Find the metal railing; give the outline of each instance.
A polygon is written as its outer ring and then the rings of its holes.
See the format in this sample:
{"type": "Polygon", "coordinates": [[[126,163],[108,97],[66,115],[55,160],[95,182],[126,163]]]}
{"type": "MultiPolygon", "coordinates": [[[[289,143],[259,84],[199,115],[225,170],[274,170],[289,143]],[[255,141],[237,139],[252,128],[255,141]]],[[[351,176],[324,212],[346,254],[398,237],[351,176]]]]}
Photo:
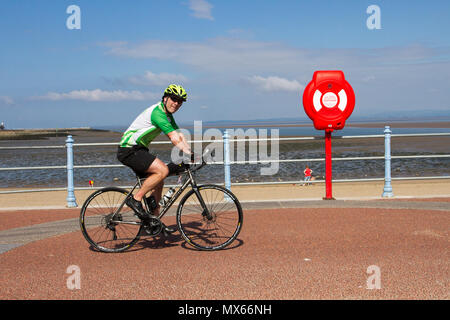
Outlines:
{"type": "MultiPolygon", "coordinates": [[[[37,146],[15,147],[0,147],[0,150],[6,150],[38,148],[45,149],[60,149],[65,148],[67,152],[67,164],[58,166],[13,167],[0,168],[0,171],[29,170],[42,170],[67,169],[67,187],[55,188],[46,188],[23,190],[14,190],[0,191],[0,194],[15,193],[49,191],[62,191],[67,190],[67,207],[77,207],[74,191],[92,189],[89,187],[74,187],[74,169],[97,168],[119,168],[125,166],[121,164],[74,165],[73,151],[73,147],[101,146],[116,146],[118,143],[75,143],[72,136],[68,135],[65,146],[37,146]]],[[[450,158],[450,154],[426,155],[391,156],[391,137],[445,136],[450,136],[450,133],[399,134],[393,134],[389,126],[385,126],[384,134],[375,135],[339,136],[334,138],[341,139],[384,138],[385,152],[385,156],[355,157],[332,158],[332,161],[375,160],[385,160],[385,174],[384,178],[342,179],[332,179],[333,182],[385,181],[382,196],[385,197],[392,197],[393,193],[391,184],[392,180],[435,179],[448,179],[450,176],[405,177],[391,178],[391,159],[398,159],[442,158],[450,158]]],[[[270,138],[264,139],[231,139],[227,129],[225,130],[222,139],[190,141],[190,143],[223,142],[224,160],[210,163],[224,166],[224,184],[226,188],[231,189],[231,165],[250,164],[254,164],[294,162],[316,162],[325,161],[325,158],[293,159],[264,160],[248,161],[232,161],[230,158],[230,142],[245,142],[271,140],[270,138]]],[[[247,182],[233,183],[233,185],[261,185],[302,183],[304,181],[294,180],[296,181],[260,182],[247,182]]],[[[277,141],[321,140],[321,137],[287,137],[285,138],[276,138],[277,141]]],[[[156,141],[151,144],[171,144],[171,141],[156,141]]],[[[308,181],[308,183],[323,183],[324,180],[308,181]]],[[[132,186],[122,186],[126,188],[132,186]]]]}

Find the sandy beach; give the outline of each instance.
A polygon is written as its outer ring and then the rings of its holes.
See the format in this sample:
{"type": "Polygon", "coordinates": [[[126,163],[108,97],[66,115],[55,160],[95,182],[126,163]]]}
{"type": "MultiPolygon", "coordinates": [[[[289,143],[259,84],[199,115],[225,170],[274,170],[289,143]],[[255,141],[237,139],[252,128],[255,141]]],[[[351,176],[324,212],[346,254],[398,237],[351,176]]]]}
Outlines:
{"type": "MultiPolygon", "coordinates": [[[[310,186],[303,186],[300,184],[287,184],[240,186],[232,186],[231,190],[238,198],[242,202],[286,201],[299,200],[322,200],[325,196],[325,183],[318,183],[310,186]]],[[[30,208],[65,208],[67,204],[67,191],[53,191],[49,192],[32,192],[22,193],[0,194],[0,210],[6,210],[30,208]]],[[[395,199],[444,197],[450,197],[450,179],[437,179],[433,180],[421,180],[393,181],[392,186],[395,199]]],[[[373,181],[369,182],[336,182],[332,184],[332,195],[337,200],[345,200],[384,199],[382,196],[384,185],[384,181],[373,181]]],[[[85,199],[96,189],[88,190],[75,190],[76,201],[80,209],[85,199]]]]}

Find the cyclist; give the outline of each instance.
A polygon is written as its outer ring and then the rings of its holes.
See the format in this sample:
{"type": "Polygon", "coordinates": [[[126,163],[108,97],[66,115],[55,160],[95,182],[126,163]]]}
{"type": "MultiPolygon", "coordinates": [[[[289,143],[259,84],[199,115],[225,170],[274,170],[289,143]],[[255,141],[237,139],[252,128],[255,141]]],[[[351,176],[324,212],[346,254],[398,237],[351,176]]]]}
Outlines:
{"type": "MultiPolygon", "coordinates": [[[[183,134],[176,129],[179,129],[174,119],[173,115],[187,99],[187,93],[183,87],[175,84],[170,84],[165,90],[161,101],[147,108],[134,120],[130,126],[124,133],[120,142],[117,153],[117,157],[120,162],[129,167],[141,178],[146,177],[146,178],[138,192],[127,199],[126,204],[133,209],[137,216],[143,220],[149,218],[141,203],[146,194],[151,191],[157,204],[161,198],[164,180],[169,175],[169,170],[168,166],[154,155],[150,153],[148,148],[150,143],[162,132],[167,135],[171,142],[184,153],[193,157],[193,154],[183,134]]],[[[152,213],[157,216],[159,212],[159,205],[152,213]]],[[[176,230],[166,227],[165,231],[172,232],[176,230]]]]}

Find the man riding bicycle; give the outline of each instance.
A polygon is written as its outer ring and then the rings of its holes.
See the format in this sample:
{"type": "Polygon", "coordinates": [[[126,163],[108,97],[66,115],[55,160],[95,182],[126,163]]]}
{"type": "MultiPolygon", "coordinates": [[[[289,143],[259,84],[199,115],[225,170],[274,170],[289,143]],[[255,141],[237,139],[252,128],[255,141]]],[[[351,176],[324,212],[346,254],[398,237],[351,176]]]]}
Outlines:
{"type": "MultiPolygon", "coordinates": [[[[155,104],[146,109],[134,120],[130,126],[124,133],[120,142],[117,153],[117,157],[120,162],[129,167],[141,178],[146,177],[146,178],[138,192],[127,199],[126,204],[133,209],[137,216],[143,220],[149,217],[144,209],[141,202],[147,193],[151,191],[157,203],[159,203],[164,185],[164,179],[168,176],[169,172],[168,166],[154,155],[149,152],[148,145],[162,132],[167,135],[173,145],[192,158],[193,154],[183,134],[176,129],[180,129],[174,120],[173,115],[187,99],[187,94],[183,86],[172,84],[165,89],[161,102],[155,104]]],[[[152,213],[157,216],[159,212],[159,206],[152,213]]],[[[166,231],[171,232],[176,231],[166,226],[166,231]]]]}

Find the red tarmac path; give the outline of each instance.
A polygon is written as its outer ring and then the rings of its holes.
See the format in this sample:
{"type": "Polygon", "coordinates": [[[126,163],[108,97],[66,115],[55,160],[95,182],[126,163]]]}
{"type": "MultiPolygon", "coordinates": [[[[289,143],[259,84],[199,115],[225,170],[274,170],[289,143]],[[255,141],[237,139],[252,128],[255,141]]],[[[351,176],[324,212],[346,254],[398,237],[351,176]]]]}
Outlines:
{"type": "MultiPolygon", "coordinates": [[[[79,230],[77,231],[25,243],[0,254],[0,299],[239,299],[450,299],[449,241],[450,211],[447,198],[428,201],[442,205],[442,209],[368,208],[315,208],[311,207],[295,208],[245,209],[243,231],[229,249],[215,252],[200,252],[185,244],[178,232],[167,238],[143,238],[127,252],[119,254],[109,254],[92,251],[79,230]],[[79,266],[81,289],[69,290],[66,281],[71,276],[66,269],[72,265],[79,266]],[[369,266],[379,267],[381,289],[367,289],[368,279],[374,274],[366,272],[369,266]]],[[[77,217],[79,208],[58,210],[8,211],[0,212],[2,234],[19,227],[77,217]]],[[[169,225],[174,224],[174,217],[167,217],[162,220],[169,225]]],[[[388,200],[384,203],[405,203],[388,200]]]]}

